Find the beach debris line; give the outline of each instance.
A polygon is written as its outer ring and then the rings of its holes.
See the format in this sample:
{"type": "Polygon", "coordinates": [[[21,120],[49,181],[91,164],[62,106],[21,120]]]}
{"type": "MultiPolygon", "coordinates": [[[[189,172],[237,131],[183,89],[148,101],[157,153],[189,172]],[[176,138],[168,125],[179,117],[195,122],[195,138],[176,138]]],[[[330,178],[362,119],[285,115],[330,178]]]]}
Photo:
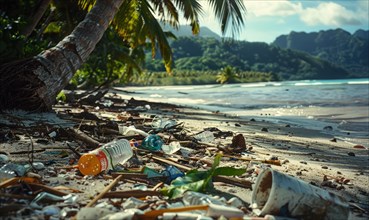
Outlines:
{"type": "MultiPolygon", "coordinates": [[[[281,158],[270,154],[262,154],[253,149],[254,145],[246,132],[223,131],[216,127],[208,127],[201,130],[192,130],[176,117],[180,107],[168,104],[147,102],[133,99],[127,100],[112,96],[95,93],[84,98],[72,99],[73,103],[58,103],[54,108],[60,118],[67,121],[68,126],[64,127],[51,123],[37,121],[29,126],[18,124],[6,130],[0,129],[0,139],[2,144],[8,146],[20,144],[18,148],[5,153],[0,152],[0,216],[23,218],[31,216],[48,219],[214,219],[289,219],[307,217],[310,213],[292,207],[297,197],[303,202],[311,200],[320,205],[322,210],[313,210],[319,217],[332,215],[331,210],[325,203],[336,196],[318,187],[312,189],[323,195],[320,202],[306,190],[306,199],[301,197],[301,192],[292,189],[285,195],[279,194],[288,190],[279,183],[289,181],[291,185],[309,185],[295,178],[281,176],[271,167],[284,169],[281,158]],[[243,189],[251,193],[252,188],[257,198],[250,204],[241,198],[243,189]],[[269,208],[271,199],[282,201],[278,206],[279,213],[269,208]],[[24,147],[24,140],[32,137],[33,146],[24,147]],[[273,188],[277,188],[281,190],[274,193],[273,188]],[[259,192],[265,192],[260,197],[259,192]]],[[[346,190],[343,186],[352,184],[352,180],[339,176],[325,175],[321,186],[335,189],[346,190]],[[337,184],[335,188],[323,182],[337,184]]],[[[344,217],[348,209],[344,200],[334,205],[344,217]]],[[[363,211],[359,204],[355,204],[355,210],[363,211]]]]}

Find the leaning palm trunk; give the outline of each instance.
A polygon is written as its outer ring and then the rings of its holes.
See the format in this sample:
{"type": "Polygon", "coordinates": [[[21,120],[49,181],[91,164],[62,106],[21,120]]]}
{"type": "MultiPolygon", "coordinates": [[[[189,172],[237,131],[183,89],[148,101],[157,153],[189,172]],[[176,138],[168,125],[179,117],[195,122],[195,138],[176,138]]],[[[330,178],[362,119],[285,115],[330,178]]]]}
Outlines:
{"type": "Polygon", "coordinates": [[[76,71],[84,63],[99,41],[124,0],[97,0],[96,4],[86,16],[84,20],[75,28],[71,34],[66,37],[54,47],[44,51],[34,57],[27,59],[5,64],[0,67],[0,109],[21,109],[33,111],[45,111],[50,110],[55,101],[56,96],[68,83],[76,71]]]}

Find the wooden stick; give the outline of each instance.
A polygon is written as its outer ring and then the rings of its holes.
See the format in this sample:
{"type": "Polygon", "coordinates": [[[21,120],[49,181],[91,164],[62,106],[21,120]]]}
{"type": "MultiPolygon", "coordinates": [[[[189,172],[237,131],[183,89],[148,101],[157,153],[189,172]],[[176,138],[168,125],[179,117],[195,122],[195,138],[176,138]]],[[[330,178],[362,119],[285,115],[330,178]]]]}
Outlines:
{"type": "Polygon", "coordinates": [[[148,190],[147,191],[141,190],[129,190],[127,191],[120,191],[108,192],[103,195],[103,198],[127,198],[131,197],[140,198],[148,196],[161,196],[162,194],[162,193],[158,191],[154,191],[148,190]]]}
{"type": "Polygon", "coordinates": [[[103,198],[106,193],[110,190],[122,179],[123,175],[119,175],[97,196],[86,205],[86,207],[92,207],[99,199],[103,198]]]}
{"type": "Polygon", "coordinates": [[[226,183],[233,185],[242,187],[243,188],[247,188],[251,189],[253,183],[252,182],[248,180],[240,179],[232,177],[224,176],[215,176],[214,178],[213,176],[213,181],[221,182],[226,183]]]}
{"type": "Polygon", "coordinates": [[[99,142],[88,136],[88,135],[81,131],[77,129],[67,129],[67,131],[70,135],[86,144],[88,147],[89,148],[97,148],[100,144],[100,142],[99,142]]]}
{"type": "Polygon", "coordinates": [[[165,213],[170,212],[181,212],[197,210],[208,210],[209,206],[210,205],[192,205],[194,206],[189,206],[183,207],[166,209],[154,210],[146,212],[141,216],[139,216],[140,219],[149,220],[153,219],[151,220],[157,219],[157,217],[165,213]]]}
{"type": "Polygon", "coordinates": [[[165,163],[171,165],[176,166],[176,167],[185,171],[188,171],[194,169],[190,167],[189,167],[179,164],[167,159],[160,157],[156,156],[152,156],[152,160],[153,159],[157,161],[165,163]]]}
{"type": "Polygon", "coordinates": [[[34,183],[27,183],[28,187],[29,185],[31,189],[35,191],[40,190],[59,196],[64,196],[69,194],[61,191],[59,191],[51,187],[45,185],[34,183]]]}

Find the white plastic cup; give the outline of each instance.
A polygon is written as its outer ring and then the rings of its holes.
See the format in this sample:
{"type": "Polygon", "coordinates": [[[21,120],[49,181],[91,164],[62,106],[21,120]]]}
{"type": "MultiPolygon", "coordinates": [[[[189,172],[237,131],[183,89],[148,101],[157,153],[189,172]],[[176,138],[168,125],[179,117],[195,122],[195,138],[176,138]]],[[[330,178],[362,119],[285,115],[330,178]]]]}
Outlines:
{"type": "Polygon", "coordinates": [[[270,168],[266,168],[258,175],[252,195],[252,207],[255,214],[262,216],[269,214],[274,215],[286,216],[307,219],[347,219],[349,214],[349,205],[344,199],[332,193],[320,188],[307,183],[303,181],[285,174],[276,171],[270,168]]]}

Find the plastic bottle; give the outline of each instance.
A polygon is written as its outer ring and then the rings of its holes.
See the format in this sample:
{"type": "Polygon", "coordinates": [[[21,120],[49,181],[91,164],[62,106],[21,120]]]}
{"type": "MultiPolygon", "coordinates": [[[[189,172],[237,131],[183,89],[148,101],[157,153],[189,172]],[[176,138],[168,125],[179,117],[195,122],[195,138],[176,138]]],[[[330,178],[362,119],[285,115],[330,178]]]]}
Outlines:
{"type": "Polygon", "coordinates": [[[143,140],[141,145],[137,147],[144,149],[151,151],[157,152],[155,151],[160,151],[162,146],[164,143],[161,138],[157,135],[150,135],[143,140]]]}
{"type": "Polygon", "coordinates": [[[82,155],[78,162],[78,167],[80,171],[83,175],[96,175],[105,170],[114,169],[114,166],[118,164],[122,164],[129,160],[133,156],[133,152],[131,146],[132,145],[128,140],[124,139],[119,140],[110,142],[106,144],[101,147],[82,155]]]}

